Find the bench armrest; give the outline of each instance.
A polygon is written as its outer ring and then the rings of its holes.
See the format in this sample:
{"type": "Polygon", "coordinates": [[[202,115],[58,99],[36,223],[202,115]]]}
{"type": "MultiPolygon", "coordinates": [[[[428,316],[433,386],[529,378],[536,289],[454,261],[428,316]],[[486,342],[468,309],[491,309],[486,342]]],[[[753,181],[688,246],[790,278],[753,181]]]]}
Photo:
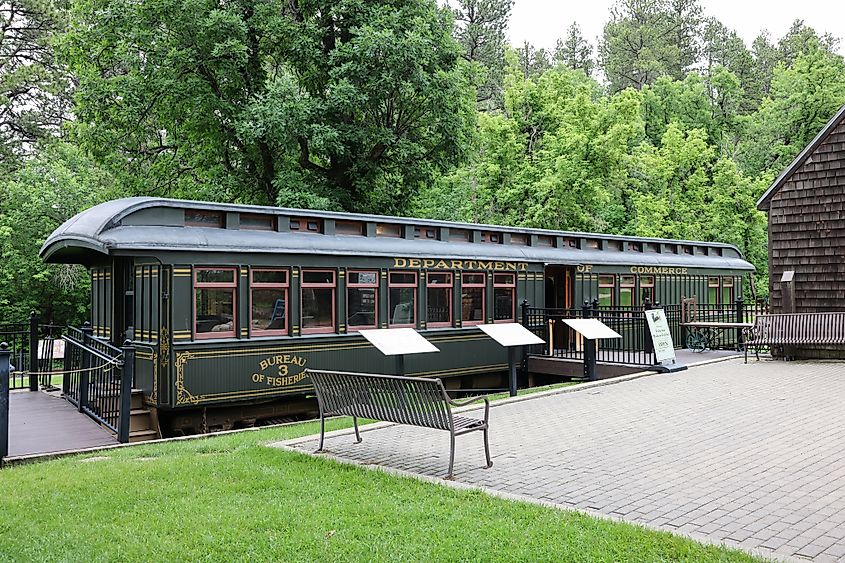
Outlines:
{"type": "Polygon", "coordinates": [[[448,399],[449,404],[456,407],[460,407],[464,406],[483,400],[485,404],[489,404],[489,398],[485,395],[474,397],[460,401],[453,399],[450,396],[448,399]]]}

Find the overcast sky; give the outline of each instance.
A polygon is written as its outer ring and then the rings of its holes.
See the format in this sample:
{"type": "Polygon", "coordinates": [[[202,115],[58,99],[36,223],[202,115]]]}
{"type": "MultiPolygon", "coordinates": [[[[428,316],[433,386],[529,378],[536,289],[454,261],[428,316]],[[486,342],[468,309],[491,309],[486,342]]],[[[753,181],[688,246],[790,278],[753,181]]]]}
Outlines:
{"type": "MultiPolygon", "coordinates": [[[[729,28],[736,30],[749,46],[762,29],[767,29],[774,41],[785,34],[795,19],[802,19],[819,33],[829,32],[840,39],[845,37],[845,2],[812,0],[791,1],[781,0],[700,0],[705,16],[714,16],[729,28]]],[[[538,48],[553,49],[558,38],[563,36],[571,23],[576,20],[581,27],[583,34],[595,48],[605,22],[609,19],[609,9],[614,4],[614,0],[515,0],[510,23],[509,35],[511,43],[517,47],[527,40],[538,48]]],[[[840,41],[839,50],[845,55],[845,46],[840,41]]]]}

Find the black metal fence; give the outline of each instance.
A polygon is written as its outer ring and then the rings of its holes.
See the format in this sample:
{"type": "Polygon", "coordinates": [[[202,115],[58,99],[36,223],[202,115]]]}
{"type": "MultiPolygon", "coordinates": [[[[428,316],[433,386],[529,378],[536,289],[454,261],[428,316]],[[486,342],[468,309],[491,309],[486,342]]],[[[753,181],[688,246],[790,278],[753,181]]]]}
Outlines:
{"type": "Polygon", "coordinates": [[[635,365],[653,365],[655,361],[643,308],[601,308],[596,305],[586,305],[580,308],[570,309],[552,309],[528,307],[523,305],[523,325],[544,340],[545,344],[530,347],[528,354],[577,360],[583,360],[586,346],[580,334],[566,324],[564,320],[592,318],[597,319],[621,335],[621,339],[606,339],[601,341],[597,348],[596,358],[598,362],[635,365]]]}
{"type": "MultiPolygon", "coordinates": [[[[683,324],[692,322],[739,323],[753,323],[757,315],[768,313],[768,303],[764,301],[747,302],[743,300],[738,300],[733,303],[721,304],[699,304],[695,303],[671,307],[681,307],[680,314],[669,319],[669,324],[673,331],[673,340],[677,347],[694,348],[691,341],[692,331],[683,324]]],[[[740,350],[744,346],[742,329],[726,329],[710,332],[708,340],[709,348],[713,349],[734,350],[740,350]]]]}
{"type": "Polygon", "coordinates": [[[50,375],[50,373],[61,369],[63,350],[61,335],[65,327],[57,325],[40,325],[38,316],[32,313],[28,322],[0,324],[0,342],[7,342],[10,355],[10,390],[23,389],[37,390],[39,386],[44,387],[57,387],[62,375],[50,375]]]}
{"type": "Polygon", "coordinates": [[[120,442],[128,442],[131,404],[131,391],[134,384],[134,349],[130,346],[118,348],[94,336],[90,324],[86,324],[81,330],[69,326],[63,339],[66,343],[64,357],[62,390],[68,401],[100,423],[115,432],[120,442]]]}

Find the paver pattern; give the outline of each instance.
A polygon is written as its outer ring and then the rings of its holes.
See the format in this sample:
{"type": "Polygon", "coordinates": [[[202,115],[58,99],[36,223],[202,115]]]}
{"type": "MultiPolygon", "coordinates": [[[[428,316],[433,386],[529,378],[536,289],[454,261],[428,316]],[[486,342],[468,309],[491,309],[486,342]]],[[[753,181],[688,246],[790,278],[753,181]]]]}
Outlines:
{"type": "MultiPolygon", "coordinates": [[[[455,480],[574,508],[596,511],[623,519],[780,557],[814,559],[818,561],[845,560],[845,364],[760,361],[747,364],[734,360],[698,367],[675,374],[656,375],[610,385],[494,406],[491,411],[490,435],[494,466],[485,470],[481,435],[458,437],[455,480]]],[[[444,476],[448,463],[448,432],[394,425],[363,433],[360,445],[347,435],[326,438],[330,454],[364,464],[375,464],[429,476],[444,476]]],[[[285,442],[305,451],[314,451],[317,441],[313,437],[285,442]]]]}

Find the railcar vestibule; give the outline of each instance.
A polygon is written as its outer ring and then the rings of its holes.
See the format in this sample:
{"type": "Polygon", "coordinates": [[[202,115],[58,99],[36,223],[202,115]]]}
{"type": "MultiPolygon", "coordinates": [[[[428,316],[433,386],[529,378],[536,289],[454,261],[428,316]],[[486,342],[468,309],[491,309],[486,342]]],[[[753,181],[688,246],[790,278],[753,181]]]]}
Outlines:
{"type": "Polygon", "coordinates": [[[141,344],[136,372],[151,406],[175,410],[237,402],[255,402],[304,393],[311,388],[302,373],[304,367],[388,372],[394,366],[355,333],[364,328],[413,327],[426,332],[442,352],[409,359],[405,367],[411,375],[466,376],[504,369],[505,353],[473,326],[483,323],[519,321],[519,304],[526,299],[532,306],[570,308],[595,299],[604,307],[640,306],[647,299],[673,305],[694,294],[702,302],[729,302],[741,293],[744,276],[753,270],[733,245],[527,229],[402,218],[146,198],[129,198],[101,204],[74,217],[53,233],[41,250],[47,261],[84,264],[92,274],[92,323],[98,335],[120,343],[127,336],[141,344]]]}

